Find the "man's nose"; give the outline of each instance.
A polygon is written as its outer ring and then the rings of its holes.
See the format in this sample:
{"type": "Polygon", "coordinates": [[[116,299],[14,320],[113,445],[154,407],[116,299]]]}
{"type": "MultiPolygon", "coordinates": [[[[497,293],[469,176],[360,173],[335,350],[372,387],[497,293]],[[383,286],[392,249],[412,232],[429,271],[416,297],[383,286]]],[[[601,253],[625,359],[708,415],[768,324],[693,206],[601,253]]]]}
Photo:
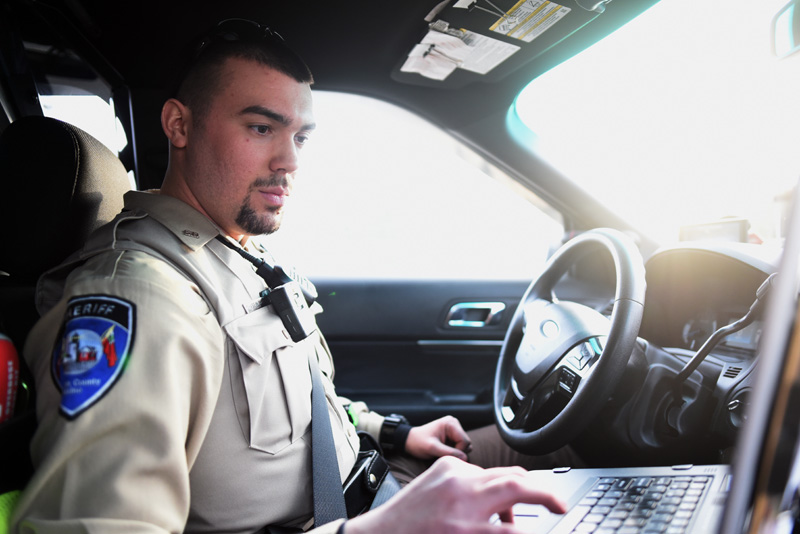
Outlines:
{"type": "Polygon", "coordinates": [[[278,172],[282,171],[288,174],[294,173],[298,169],[299,163],[299,148],[295,142],[293,135],[290,139],[283,139],[277,144],[276,149],[270,161],[270,168],[272,172],[278,172]]]}

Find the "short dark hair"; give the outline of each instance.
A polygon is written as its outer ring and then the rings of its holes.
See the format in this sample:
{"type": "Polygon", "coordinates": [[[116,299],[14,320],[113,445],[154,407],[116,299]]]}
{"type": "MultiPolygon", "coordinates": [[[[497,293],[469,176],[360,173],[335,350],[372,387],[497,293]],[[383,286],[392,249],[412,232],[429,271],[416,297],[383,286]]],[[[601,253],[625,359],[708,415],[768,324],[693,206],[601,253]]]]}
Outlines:
{"type": "Polygon", "coordinates": [[[202,122],[209,109],[211,100],[222,84],[222,71],[227,60],[231,58],[239,58],[256,62],[285,74],[300,83],[313,84],[313,77],[309,68],[299,55],[288,46],[280,35],[267,27],[247,19],[227,19],[219,23],[200,41],[182,74],[175,85],[174,96],[190,109],[198,122],[202,122]]]}

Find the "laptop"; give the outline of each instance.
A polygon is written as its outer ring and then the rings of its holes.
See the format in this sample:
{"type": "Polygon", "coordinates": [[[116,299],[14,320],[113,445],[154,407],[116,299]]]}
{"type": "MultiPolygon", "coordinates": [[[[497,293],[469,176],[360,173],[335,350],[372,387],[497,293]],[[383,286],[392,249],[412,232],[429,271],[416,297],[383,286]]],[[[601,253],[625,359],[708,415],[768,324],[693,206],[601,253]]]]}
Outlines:
{"type": "Polygon", "coordinates": [[[796,187],[792,214],[778,276],[766,306],[765,323],[755,381],[743,428],[739,432],[732,465],[683,465],[655,467],[580,469],[560,469],[530,472],[529,476],[536,484],[562,499],[569,506],[566,515],[552,514],[544,506],[519,504],[514,507],[515,524],[522,532],[553,533],[592,532],[596,534],[654,532],[700,534],[746,532],[791,533],[796,523],[800,534],[800,456],[798,449],[800,429],[800,316],[797,297],[800,284],[800,193],[796,187]]]}

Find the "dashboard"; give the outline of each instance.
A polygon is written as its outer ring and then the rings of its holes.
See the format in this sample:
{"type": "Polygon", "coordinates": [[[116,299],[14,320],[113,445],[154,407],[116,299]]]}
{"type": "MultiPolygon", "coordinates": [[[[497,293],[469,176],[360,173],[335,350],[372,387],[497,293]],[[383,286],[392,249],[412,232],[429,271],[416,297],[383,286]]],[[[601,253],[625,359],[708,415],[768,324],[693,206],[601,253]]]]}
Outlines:
{"type": "MultiPolygon", "coordinates": [[[[764,324],[759,314],[746,327],[722,337],[693,372],[680,382],[678,377],[696,353],[715,332],[747,315],[761,286],[778,268],[781,250],[764,245],[707,241],[686,243],[657,251],[645,263],[647,285],[643,318],[639,332],[640,346],[632,355],[618,389],[594,427],[585,433],[581,451],[596,452],[604,462],[610,458],[621,465],[640,463],[698,463],[723,461],[742,425],[764,324]],[[681,401],[676,400],[675,393],[680,391],[681,401]]],[[[582,265],[579,274],[583,303],[601,311],[613,297],[613,267],[607,259],[592,258],[591,265],[582,265]]]]}
{"type": "MultiPolygon", "coordinates": [[[[745,316],[756,299],[756,292],[769,275],[776,271],[781,251],[760,245],[707,242],[662,250],[653,255],[646,264],[647,288],[643,321],[639,336],[666,349],[673,348],[695,351],[718,329],[733,323],[745,316]]],[[[724,337],[714,350],[715,354],[726,359],[751,359],[755,357],[763,326],[762,321],[758,318],[745,328],[724,337]]]]}

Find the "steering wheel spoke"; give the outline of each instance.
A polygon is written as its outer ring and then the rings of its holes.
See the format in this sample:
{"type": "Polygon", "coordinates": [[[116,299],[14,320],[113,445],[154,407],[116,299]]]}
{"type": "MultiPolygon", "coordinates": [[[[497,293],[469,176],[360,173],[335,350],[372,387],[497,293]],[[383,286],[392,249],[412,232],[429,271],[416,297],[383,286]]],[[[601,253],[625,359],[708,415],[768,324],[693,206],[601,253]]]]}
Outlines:
{"type": "Polygon", "coordinates": [[[531,431],[543,426],[570,401],[578,389],[582,380],[590,373],[593,362],[588,360],[578,367],[572,350],[556,364],[554,370],[541,379],[536,386],[523,396],[516,389],[512,378],[512,384],[506,396],[506,403],[504,407],[504,416],[509,428],[526,431],[531,431]]]}
{"type": "Polygon", "coordinates": [[[543,384],[535,388],[527,394],[522,397],[513,382],[506,395],[506,401],[503,408],[503,415],[509,427],[510,428],[524,430],[530,429],[538,417],[539,412],[546,403],[550,395],[543,384]]]}

